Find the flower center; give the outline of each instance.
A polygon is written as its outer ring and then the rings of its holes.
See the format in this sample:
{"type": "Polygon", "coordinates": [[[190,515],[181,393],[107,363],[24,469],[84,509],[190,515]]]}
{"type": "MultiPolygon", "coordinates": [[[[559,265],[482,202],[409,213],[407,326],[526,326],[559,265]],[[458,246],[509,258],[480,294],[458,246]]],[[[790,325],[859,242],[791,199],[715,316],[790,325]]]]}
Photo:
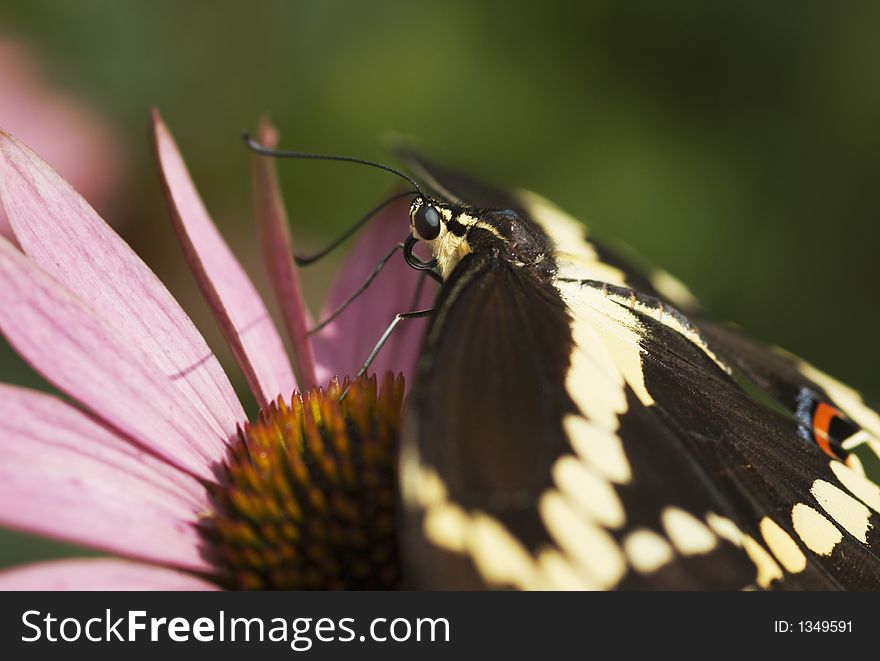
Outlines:
{"type": "Polygon", "coordinates": [[[214,551],[222,585],[239,589],[362,589],[395,587],[400,576],[395,531],[398,432],[403,396],[403,377],[387,375],[378,390],[375,376],[355,380],[343,402],[338,401],[345,383],[331,382],[327,390],[315,389],[303,395],[295,394],[289,405],[280,399],[261,412],[256,422],[245,426],[225,463],[226,479],[214,490],[215,512],[205,519],[203,530],[214,551]]]}

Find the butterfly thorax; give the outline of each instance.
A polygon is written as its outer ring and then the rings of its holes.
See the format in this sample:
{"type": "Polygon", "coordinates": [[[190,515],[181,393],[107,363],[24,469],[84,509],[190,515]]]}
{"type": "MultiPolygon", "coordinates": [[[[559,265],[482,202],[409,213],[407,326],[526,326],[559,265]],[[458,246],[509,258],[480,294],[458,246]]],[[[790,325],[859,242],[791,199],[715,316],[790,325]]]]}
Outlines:
{"type": "MultiPolygon", "coordinates": [[[[445,204],[431,201],[430,204],[439,212],[441,227],[438,236],[432,240],[424,240],[413,227],[414,234],[428,246],[444,280],[448,278],[463,257],[471,253],[488,253],[518,268],[524,268],[541,280],[551,280],[557,269],[550,240],[536,224],[523,218],[513,210],[497,209],[477,209],[470,207],[445,204]]],[[[413,204],[411,212],[412,217],[425,202],[418,198],[413,204]]]]}

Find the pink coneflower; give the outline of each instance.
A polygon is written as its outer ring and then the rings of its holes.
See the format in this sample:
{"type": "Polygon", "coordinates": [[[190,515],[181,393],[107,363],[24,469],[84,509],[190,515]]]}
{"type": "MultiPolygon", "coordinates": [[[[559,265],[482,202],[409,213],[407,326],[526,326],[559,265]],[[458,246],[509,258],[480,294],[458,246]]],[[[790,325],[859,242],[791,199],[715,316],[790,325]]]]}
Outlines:
{"type": "MultiPolygon", "coordinates": [[[[44,76],[32,51],[23,42],[7,37],[0,37],[0,115],[4,128],[32,146],[80,191],[84,197],[100,207],[106,202],[119,181],[122,170],[118,144],[108,124],[86,101],[56,87],[44,76]]],[[[0,235],[11,238],[11,230],[5,214],[0,207],[0,235]]]]}
{"type": "MultiPolygon", "coordinates": [[[[72,401],[7,384],[0,385],[0,519],[2,525],[80,544],[119,556],[40,563],[0,572],[0,589],[207,589],[219,587],[348,587],[393,585],[397,577],[393,538],[394,446],[403,390],[401,378],[360,379],[340,405],[340,386],[327,381],[334,375],[353,374],[393,315],[412,304],[417,281],[401,260],[392,260],[371,288],[320,334],[307,337],[308,316],[302,307],[283,208],[271,160],[254,156],[255,207],[267,264],[290,337],[294,369],[264,303],[208,215],[167,128],[156,113],[153,124],[156,152],[176,229],[188,261],[262,410],[250,424],[224,371],[190,319],[151,270],[60,176],[12,136],[0,132],[0,196],[22,251],[0,236],[0,329],[19,354],[72,401]],[[297,386],[307,394],[290,396],[297,386]]],[[[357,244],[332,291],[328,311],[357,287],[387,249],[406,235],[405,202],[377,217],[357,244]]],[[[376,372],[408,373],[415,359],[419,330],[414,325],[392,340],[375,365],[376,372]]],[[[259,139],[270,144],[274,131],[264,123],[259,139]]]]}

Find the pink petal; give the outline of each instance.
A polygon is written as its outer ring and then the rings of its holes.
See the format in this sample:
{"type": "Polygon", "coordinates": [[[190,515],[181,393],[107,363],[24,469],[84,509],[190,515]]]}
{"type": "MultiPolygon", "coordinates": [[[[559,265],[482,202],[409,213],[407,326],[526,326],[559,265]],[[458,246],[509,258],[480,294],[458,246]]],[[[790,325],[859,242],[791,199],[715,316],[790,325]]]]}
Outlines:
{"type": "Polygon", "coordinates": [[[0,573],[0,591],[118,591],[122,590],[141,591],[203,591],[218,590],[217,586],[194,576],[169,569],[115,559],[87,558],[36,563],[13,568],[0,573]]]}
{"type": "MultiPolygon", "coordinates": [[[[300,389],[304,391],[316,385],[315,364],[311,340],[308,334],[307,314],[301,293],[297,269],[294,262],[287,217],[278,182],[274,159],[254,154],[253,159],[253,180],[255,215],[260,234],[262,248],[270,277],[289,335],[293,352],[293,366],[300,389]]],[[[277,142],[277,132],[267,120],[262,120],[258,129],[257,139],[265,146],[274,147],[277,142]]]]}
{"type": "Polygon", "coordinates": [[[226,339],[261,408],[281,395],[289,399],[295,388],[294,376],[282,342],[266,307],[250,280],[213,223],[196,189],[172,136],[157,111],[153,111],[154,142],[173,222],[188,262],[217,318],[226,339]]]}
{"type": "MultiPolygon", "coordinates": [[[[355,375],[380,337],[397,313],[432,307],[437,289],[436,283],[426,276],[419,299],[414,298],[421,274],[406,265],[402,252],[393,256],[376,279],[340,316],[317,335],[315,345],[318,365],[333,365],[335,372],[318,374],[322,382],[335,375],[355,375]]],[[[403,241],[409,233],[409,201],[401,200],[390,205],[372,220],[351,251],[334,283],[321,318],[326,317],[360,286],[379,261],[392,246],[403,241]]],[[[380,375],[388,371],[405,373],[408,387],[413,379],[416,361],[428,319],[403,320],[397,327],[371,366],[370,371],[380,375]]]]}
{"type": "MultiPolygon", "coordinates": [[[[3,36],[0,40],[0,114],[3,127],[31,144],[89,200],[100,205],[106,202],[120,181],[123,167],[117,142],[106,122],[81,99],[55,88],[43,73],[26,45],[3,36]]],[[[2,208],[0,208],[0,234],[11,239],[12,232],[2,208]]]]}
{"type": "Polygon", "coordinates": [[[200,416],[187,403],[176,398],[167,378],[137,344],[133,344],[79,299],[6,241],[0,237],[0,329],[10,343],[31,365],[51,382],[81,402],[114,427],[174,465],[206,479],[211,477],[211,463],[216,460],[215,451],[203,442],[202,435],[211,433],[200,416]]]}
{"type": "Polygon", "coordinates": [[[197,512],[208,507],[208,498],[196,481],[181,474],[163,462],[132,446],[116,434],[70,406],[50,396],[4,385],[0,389],[0,495],[0,524],[5,526],[141,559],[197,570],[207,570],[210,566],[201,556],[202,540],[195,528],[197,512]]]}
{"type": "Polygon", "coordinates": [[[49,273],[77,293],[103,318],[114,324],[127,342],[141,347],[160,368],[166,377],[165,387],[186,401],[203,416],[211,433],[203,433],[200,439],[217,457],[245,415],[230,383],[210,349],[189,318],[155,275],[131,249],[60,176],[31,151],[8,134],[0,133],[0,195],[16,236],[24,251],[49,273]]]}
{"type": "Polygon", "coordinates": [[[27,439],[27,452],[34,454],[72,453],[73,459],[99,463],[111,470],[126,474],[155,491],[155,497],[177,506],[181,512],[188,513],[204,511],[210,506],[205,488],[198,480],[145,450],[88,414],[52,395],[9,384],[0,384],[0,455],[5,456],[2,448],[13,442],[12,438],[27,439]]]}

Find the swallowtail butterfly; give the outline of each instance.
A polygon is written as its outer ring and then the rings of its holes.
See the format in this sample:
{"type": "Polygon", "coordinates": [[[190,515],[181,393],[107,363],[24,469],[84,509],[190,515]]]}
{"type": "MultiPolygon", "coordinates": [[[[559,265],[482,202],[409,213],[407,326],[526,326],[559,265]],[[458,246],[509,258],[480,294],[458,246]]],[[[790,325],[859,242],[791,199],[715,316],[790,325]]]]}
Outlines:
{"type": "Polygon", "coordinates": [[[421,588],[598,589],[880,589],[880,489],[863,469],[880,454],[880,418],[854,391],[791,355],[761,346],[735,330],[706,320],[685,288],[664,272],[641,274],[585,236],[583,225],[537,195],[504,193],[407,152],[404,158],[431,194],[415,198],[411,210],[412,241],[424,242],[435,257],[430,265],[442,283],[424,343],[406,419],[401,456],[401,479],[405,519],[402,541],[410,585],[421,588]]]}

